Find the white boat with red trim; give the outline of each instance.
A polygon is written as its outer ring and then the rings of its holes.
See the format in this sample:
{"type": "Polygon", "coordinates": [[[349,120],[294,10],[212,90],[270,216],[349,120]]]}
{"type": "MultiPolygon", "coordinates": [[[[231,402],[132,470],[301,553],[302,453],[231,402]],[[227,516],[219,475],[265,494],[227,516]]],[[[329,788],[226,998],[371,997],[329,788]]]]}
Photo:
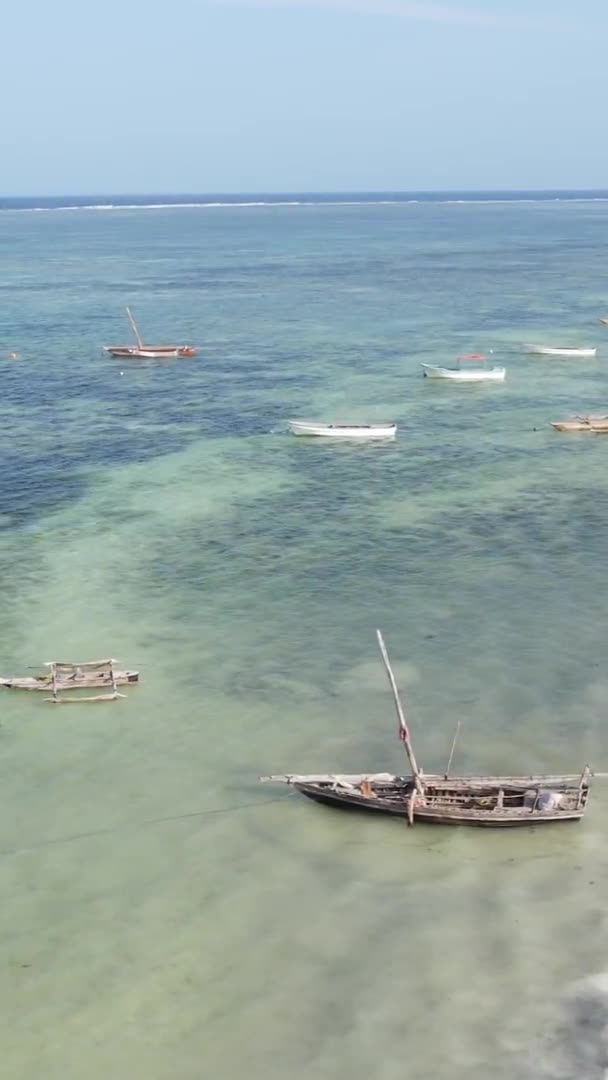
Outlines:
{"type": "Polygon", "coordinates": [[[422,363],[423,373],[426,378],[448,380],[465,383],[496,382],[504,381],[507,370],[503,367],[487,367],[487,357],[483,354],[467,354],[458,358],[458,364],[454,368],[422,363]],[[471,364],[480,364],[480,367],[468,366],[471,364]]]}

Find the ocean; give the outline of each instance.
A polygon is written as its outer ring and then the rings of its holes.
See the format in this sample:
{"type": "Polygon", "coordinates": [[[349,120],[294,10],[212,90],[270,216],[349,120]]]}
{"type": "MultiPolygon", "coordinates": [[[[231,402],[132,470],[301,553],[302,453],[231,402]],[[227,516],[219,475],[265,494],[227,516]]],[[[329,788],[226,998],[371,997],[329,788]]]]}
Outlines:
{"type": "Polygon", "coordinates": [[[256,780],[261,773],[407,769],[374,631],[382,628],[400,681],[419,764],[427,771],[443,771],[458,721],[455,772],[608,771],[607,440],[557,434],[548,422],[578,413],[608,413],[606,259],[608,192],[445,193],[258,196],[95,196],[0,200],[0,571],[0,674],[33,674],[45,661],[113,657],[142,674],[118,703],[53,709],[39,694],[0,697],[3,772],[0,838],[2,1074],[22,1080],[200,1080],[266,1080],[551,1078],[589,1080],[603,1076],[608,1000],[606,789],[598,778],[582,824],[503,832],[449,829],[341,814],[256,780]],[[293,438],[286,429],[290,416],[357,422],[396,420],[395,443],[342,445],[293,438]],[[421,362],[451,364],[460,353],[489,352],[508,371],[505,385],[453,386],[422,379],[421,362]],[[110,358],[101,346],[130,340],[128,303],[148,340],[173,339],[203,346],[196,360],[134,362],[110,358]],[[594,360],[544,358],[521,351],[525,342],[598,345],[594,360]]]}

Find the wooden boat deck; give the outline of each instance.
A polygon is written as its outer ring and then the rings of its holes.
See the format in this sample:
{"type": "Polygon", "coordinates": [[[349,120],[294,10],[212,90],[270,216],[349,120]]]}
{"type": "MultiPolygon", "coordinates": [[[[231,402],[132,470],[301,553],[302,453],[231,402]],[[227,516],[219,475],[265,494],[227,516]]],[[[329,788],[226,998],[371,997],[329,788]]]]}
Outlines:
{"type": "Polygon", "coordinates": [[[327,805],[406,817],[412,822],[419,821],[442,824],[465,824],[492,827],[527,826],[554,821],[579,820],[584,814],[589,788],[588,778],[583,774],[558,785],[549,786],[505,785],[489,785],[487,781],[475,787],[470,786],[467,778],[457,778],[431,785],[427,776],[422,796],[416,792],[413,779],[402,779],[397,784],[377,783],[364,780],[358,786],[329,782],[294,782],[295,788],[310,799],[327,805]],[[548,800],[546,809],[539,804],[543,791],[548,800]]]}
{"type": "MultiPolygon", "coordinates": [[[[90,661],[77,663],[65,662],[51,662],[45,665],[51,670],[45,675],[0,679],[0,687],[11,690],[52,692],[54,702],[65,701],[57,696],[61,693],[96,688],[111,688],[113,697],[119,697],[117,686],[139,682],[139,672],[117,670],[114,666],[118,661],[110,659],[99,661],[90,661]]],[[[74,696],[73,701],[90,700],[79,696],[74,696]]],[[[103,700],[98,697],[92,700],[103,700]]]]}

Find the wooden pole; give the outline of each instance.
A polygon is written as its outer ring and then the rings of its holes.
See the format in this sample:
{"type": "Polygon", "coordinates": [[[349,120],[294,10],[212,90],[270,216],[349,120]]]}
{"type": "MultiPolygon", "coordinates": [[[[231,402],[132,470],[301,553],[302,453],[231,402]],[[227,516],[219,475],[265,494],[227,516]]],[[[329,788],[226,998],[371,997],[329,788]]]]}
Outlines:
{"type": "Polygon", "coordinates": [[[583,770],[581,776],[579,784],[577,803],[577,809],[582,805],[583,797],[583,791],[585,787],[588,783],[589,774],[590,770],[588,765],[586,765],[583,770]]]}
{"type": "Polygon", "coordinates": [[[133,316],[129,307],[127,305],[126,310],[138,343],[139,348],[141,349],[144,347],[143,342],[140,336],[138,328],[133,316]]]}
{"type": "Polygon", "coordinates": [[[461,724],[460,719],[457,723],[455,734],[453,740],[449,757],[444,777],[447,780],[449,776],[449,773],[460,729],[461,724]]]}
{"type": "Polygon", "coordinates": [[[396,682],[381,631],[377,628],[377,637],[380,650],[393,694],[397,714],[399,721],[400,733],[409,761],[415,783],[416,790],[420,795],[424,795],[424,789],[419,768],[418,767],[405,718],[396,682]]]}
{"type": "Polygon", "coordinates": [[[113,695],[114,697],[118,696],[117,686],[114,669],[114,661],[110,659],[110,672],[113,695]]]}

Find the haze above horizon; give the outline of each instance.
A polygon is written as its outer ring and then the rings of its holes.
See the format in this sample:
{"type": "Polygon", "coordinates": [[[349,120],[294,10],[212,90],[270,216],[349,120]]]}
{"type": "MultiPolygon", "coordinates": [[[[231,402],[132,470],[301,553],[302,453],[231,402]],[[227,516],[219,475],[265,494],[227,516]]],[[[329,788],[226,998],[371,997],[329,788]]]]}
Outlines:
{"type": "Polygon", "coordinates": [[[1,186],[7,197],[58,196],[67,192],[378,193],[598,190],[607,182],[608,151],[598,134],[603,128],[603,40],[608,27],[608,7],[600,0],[587,0],[583,17],[565,0],[447,0],[441,3],[389,0],[174,0],[169,17],[156,15],[140,0],[124,5],[108,0],[92,37],[75,0],[59,0],[48,10],[28,0],[4,14],[3,99],[12,101],[0,128],[1,186]]]}

